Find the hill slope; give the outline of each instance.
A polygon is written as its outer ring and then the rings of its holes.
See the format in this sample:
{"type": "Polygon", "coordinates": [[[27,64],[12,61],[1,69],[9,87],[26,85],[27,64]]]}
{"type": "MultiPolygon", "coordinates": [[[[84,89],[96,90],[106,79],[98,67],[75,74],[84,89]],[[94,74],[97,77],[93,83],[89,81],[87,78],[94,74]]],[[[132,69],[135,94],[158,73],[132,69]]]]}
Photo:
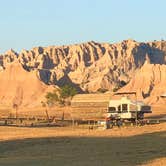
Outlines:
{"type": "Polygon", "coordinates": [[[5,70],[0,72],[0,104],[12,106],[13,104],[22,105],[30,105],[39,104],[43,97],[43,94],[48,90],[48,86],[43,83],[38,79],[35,71],[31,72],[24,70],[20,63],[19,63],[16,61],[8,65],[5,70]]]}
{"type": "Polygon", "coordinates": [[[158,103],[162,104],[166,104],[166,101],[161,98],[160,96],[165,93],[166,89],[166,65],[153,64],[149,64],[146,62],[142,67],[140,70],[138,70],[131,80],[128,85],[127,85],[119,91],[136,91],[139,98],[140,99],[142,99],[149,103],[153,104],[158,103]]]}
{"type": "MultiPolygon", "coordinates": [[[[6,79],[11,77],[8,67],[12,63],[16,62],[22,66],[16,69],[11,70],[16,74],[20,72],[19,77],[23,79],[26,86],[21,88],[22,89],[27,88],[31,80],[35,80],[33,89],[29,91],[34,92],[37,94],[43,90],[43,86],[48,88],[48,85],[56,85],[61,86],[68,83],[78,88],[78,90],[86,92],[92,92],[109,90],[111,91],[127,84],[128,90],[132,89],[132,84],[135,89],[143,88],[147,90],[141,91],[142,97],[147,100],[151,95],[155,95],[157,98],[158,93],[161,93],[165,91],[165,73],[166,59],[166,41],[157,41],[146,43],[140,43],[133,40],[125,40],[120,43],[115,44],[103,43],[97,43],[93,41],[85,43],[66,46],[37,47],[30,50],[23,50],[18,54],[12,49],[0,56],[0,79],[6,79]],[[150,94],[146,94],[148,90],[152,88],[151,78],[145,79],[149,73],[153,74],[153,69],[155,65],[155,82],[153,86],[153,90],[150,94]],[[159,85],[160,87],[161,91],[155,92],[159,85]],[[149,67],[144,67],[145,62],[147,62],[149,67]],[[139,82],[142,78],[142,83],[140,84],[132,82],[139,82]],[[161,81],[159,75],[163,76],[161,81]],[[35,92],[36,88],[41,90],[35,92]],[[140,74],[136,74],[140,72],[140,74]]],[[[9,98],[11,103],[11,97],[17,90],[15,83],[11,83],[16,80],[10,79],[10,86],[5,83],[1,84],[1,89],[0,93],[1,97],[1,101],[5,101],[5,99],[9,98]],[[4,89],[8,89],[9,94],[4,92],[4,89]],[[12,95],[8,95],[12,92],[12,95]]],[[[30,96],[27,91],[26,96],[30,96]]],[[[23,100],[27,99],[25,96],[23,100]]]]}

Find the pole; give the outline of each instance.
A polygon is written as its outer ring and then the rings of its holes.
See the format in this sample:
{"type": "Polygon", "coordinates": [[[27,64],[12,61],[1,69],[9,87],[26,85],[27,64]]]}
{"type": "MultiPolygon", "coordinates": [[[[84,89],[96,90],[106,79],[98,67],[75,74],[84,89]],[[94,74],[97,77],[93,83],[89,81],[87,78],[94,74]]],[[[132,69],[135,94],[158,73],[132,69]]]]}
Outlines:
{"type": "Polygon", "coordinates": [[[16,126],[18,123],[18,106],[16,104],[16,126]]]}
{"type": "Polygon", "coordinates": [[[137,93],[135,94],[136,98],[136,127],[137,125],[137,120],[138,120],[137,116],[138,112],[137,99],[137,93]]]}
{"type": "Polygon", "coordinates": [[[49,116],[47,108],[45,110],[48,122],[49,124],[49,116]]]}

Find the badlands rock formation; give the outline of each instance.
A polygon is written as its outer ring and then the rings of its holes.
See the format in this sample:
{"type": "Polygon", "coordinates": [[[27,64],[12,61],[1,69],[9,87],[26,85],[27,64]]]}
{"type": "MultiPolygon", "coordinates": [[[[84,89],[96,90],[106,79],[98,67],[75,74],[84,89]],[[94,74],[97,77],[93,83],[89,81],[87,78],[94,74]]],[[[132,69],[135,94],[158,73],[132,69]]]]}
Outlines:
{"type": "Polygon", "coordinates": [[[6,66],[5,70],[0,72],[0,105],[12,106],[15,104],[19,105],[17,106],[27,105],[31,105],[35,106],[36,104],[40,104],[44,97],[43,95],[48,91],[50,91],[52,87],[49,87],[47,86],[37,78],[36,73],[35,71],[29,72],[23,69],[22,65],[18,62],[17,61],[13,62],[9,65],[6,66]]]}
{"type": "Polygon", "coordinates": [[[152,64],[147,63],[149,62],[145,62],[145,63],[140,70],[138,70],[129,83],[123,88],[119,90],[122,91],[136,91],[139,99],[145,100],[147,103],[154,104],[158,103],[162,104],[166,104],[165,100],[163,100],[160,96],[166,92],[166,65],[152,64]]]}
{"type": "MultiPolygon", "coordinates": [[[[12,97],[7,96],[2,93],[7,86],[4,79],[8,78],[12,64],[16,62],[20,66],[15,73],[16,78],[23,77],[25,86],[21,89],[26,89],[29,84],[25,82],[30,81],[32,85],[35,84],[33,90],[29,90],[28,93],[35,91],[37,97],[38,86],[43,88],[52,85],[56,85],[61,86],[68,83],[78,88],[79,91],[88,92],[95,92],[101,90],[109,90],[111,91],[125,85],[125,84],[129,83],[126,88],[129,90],[136,89],[141,89],[139,94],[144,99],[148,99],[152,95],[157,97],[158,93],[166,91],[165,79],[166,53],[166,41],[157,41],[146,43],[140,43],[133,40],[124,40],[123,42],[115,44],[103,43],[97,43],[93,41],[74,45],[64,46],[37,47],[30,50],[22,50],[19,54],[12,50],[11,50],[0,56],[0,78],[5,82],[1,85],[0,100],[10,97],[12,101],[12,97]],[[158,90],[158,86],[162,89],[163,90],[158,90]],[[33,75],[33,79],[32,76],[27,77],[27,75],[33,75]],[[21,73],[18,73],[20,69],[21,73]],[[35,83],[32,81],[35,80],[35,83]],[[160,85],[161,82],[162,88],[160,85]]],[[[10,88],[18,86],[12,84],[12,79],[10,83],[10,88]]],[[[159,100],[155,98],[154,100],[159,100]]]]}

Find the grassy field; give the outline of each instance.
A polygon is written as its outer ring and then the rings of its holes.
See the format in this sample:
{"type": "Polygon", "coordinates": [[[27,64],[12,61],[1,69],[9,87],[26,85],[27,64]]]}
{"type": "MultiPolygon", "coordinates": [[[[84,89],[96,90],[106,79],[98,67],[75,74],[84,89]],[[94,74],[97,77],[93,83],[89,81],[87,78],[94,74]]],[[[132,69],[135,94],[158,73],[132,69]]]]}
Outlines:
{"type": "Polygon", "coordinates": [[[142,127],[127,127],[119,129],[115,128],[112,130],[94,130],[90,131],[86,129],[68,128],[27,128],[5,127],[0,127],[0,165],[5,166],[66,166],[132,166],[148,164],[153,165],[153,161],[155,165],[165,163],[166,153],[166,124],[163,124],[146,126],[142,127]]]}
{"type": "MultiPolygon", "coordinates": [[[[65,119],[70,119],[74,118],[75,119],[80,119],[80,117],[84,119],[96,118],[97,119],[104,119],[104,117],[106,112],[106,108],[94,107],[84,107],[80,108],[64,107],[52,107],[47,110],[49,114],[49,116],[54,116],[61,119],[63,112],[65,116],[65,119]]],[[[40,107],[28,108],[21,107],[18,111],[18,117],[22,117],[23,115],[30,116],[45,116],[46,118],[46,111],[45,113],[46,108],[40,107]]],[[[152,113],[150,114],[145,114],[145,117],[154,116],[166,116],[166,105],[154,105],[156,106],[152,106],[152,113]]],[[[14,117],[15,115],[15,110],[9,107],[0,106],[0,117],[3,116],[10,116],[8,115],[12,113],[14,117]]]]}

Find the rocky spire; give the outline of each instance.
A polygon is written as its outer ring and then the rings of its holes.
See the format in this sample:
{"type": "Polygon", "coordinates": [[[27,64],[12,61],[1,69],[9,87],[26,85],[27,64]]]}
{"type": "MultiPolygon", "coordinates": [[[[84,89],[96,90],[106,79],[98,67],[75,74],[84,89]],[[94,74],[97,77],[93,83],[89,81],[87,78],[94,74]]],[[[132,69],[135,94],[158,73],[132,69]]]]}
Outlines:
{"type": "Polygon", "coordinates": [[[146,52],[145,58],[145,62],[146,64],[150,64],[151,62],[149,56],[148,52],[147,54],[146,52]]]}

